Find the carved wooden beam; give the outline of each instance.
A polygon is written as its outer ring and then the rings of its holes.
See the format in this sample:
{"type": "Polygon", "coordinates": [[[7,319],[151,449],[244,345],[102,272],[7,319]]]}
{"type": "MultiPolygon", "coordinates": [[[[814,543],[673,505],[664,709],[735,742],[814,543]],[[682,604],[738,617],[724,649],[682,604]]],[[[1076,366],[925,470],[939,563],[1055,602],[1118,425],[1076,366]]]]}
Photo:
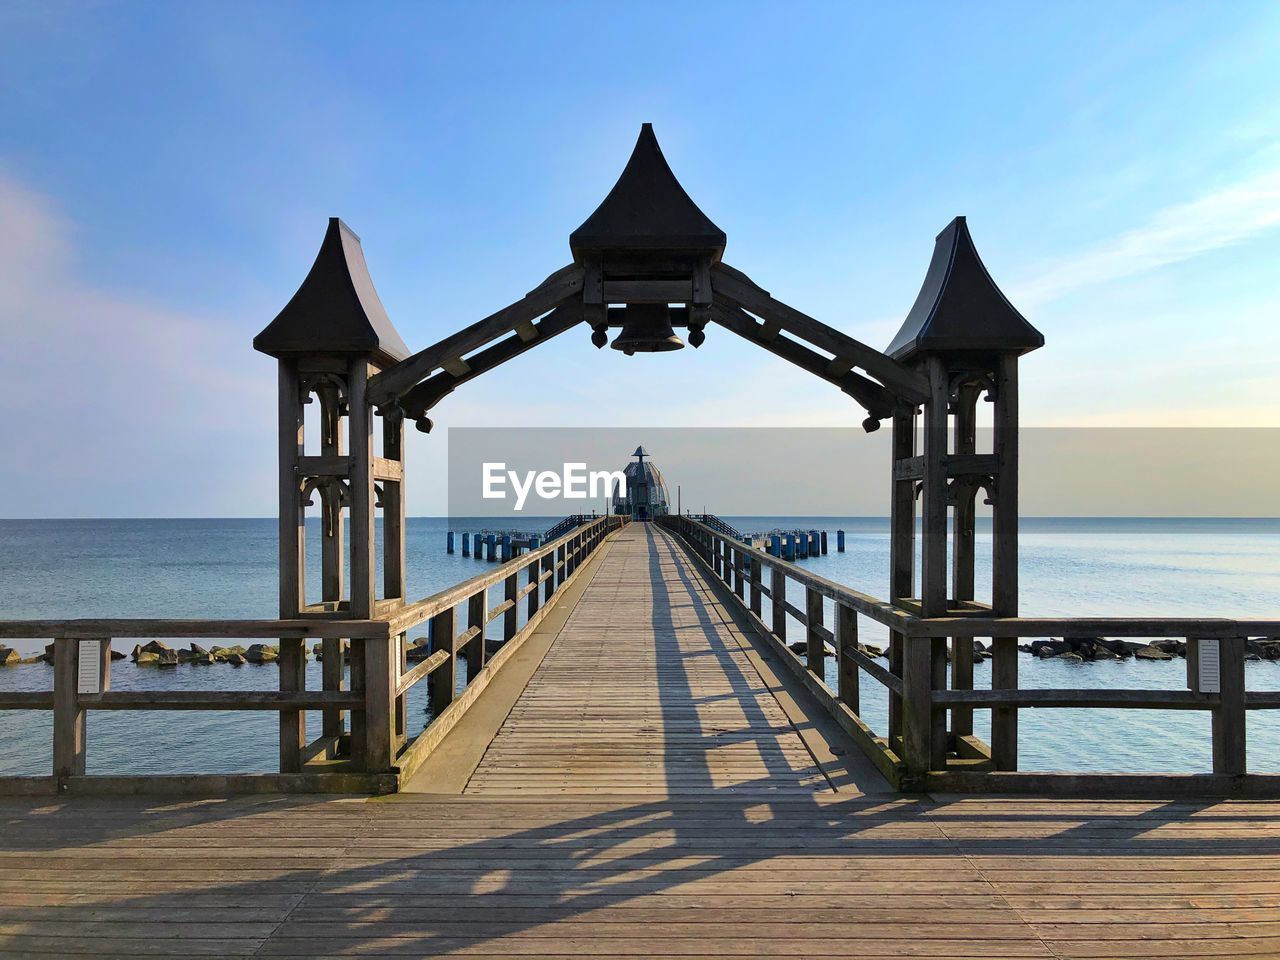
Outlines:
{"type": "Polygon", "coordinates": [[[517,333],[467,358],[464,371],[459,367],[438,373],[417,384],[400,397],[399,405],[411,419],[421,419],[442,398],[458,386],[493,369],[582,322],[584,318],[584,307],[580,302],[574,301],[560,305],[533,325],[536,335],[529,340],[517,333]]]}
{"type": "Polygon", "coordinates": [[[929,400],[929,384],[924,376],[911,370],[877,350],[775,299],[744,274],[721,262],[711,268],[713,288],[717,298],[744,309],[838,358],[850,360],[877,380],[902,401],[916,406],[929,400]]]}
{"type": "Polygon", "coordinates": [[[368,404],[379,406],[397,398],[447,362],[454,360],[513,330],[522,329],[526,336],[529,331],[527,324],[571,298],[581,298],[585,269],[574,263],[554,273],[540,285],[520,300],[392,366],[368,380],[366,396],[368,404]]]}
{"type": "Polygon", "coordinates": [[[711,319],[718,324],[814,375],[836,386],[859,402],[870,414],[875,426],[864,421],[864,425],[869,431],[878,428],[878,421],[892,416],[896,401],[895,395],[884,387],[850,370],[840,373],[831,372],[832,360],[793,340],[788,339],[768,330],[767,325],[758,323],[742,309],[725,303],[715,303],[711,308],[711,319]]]}

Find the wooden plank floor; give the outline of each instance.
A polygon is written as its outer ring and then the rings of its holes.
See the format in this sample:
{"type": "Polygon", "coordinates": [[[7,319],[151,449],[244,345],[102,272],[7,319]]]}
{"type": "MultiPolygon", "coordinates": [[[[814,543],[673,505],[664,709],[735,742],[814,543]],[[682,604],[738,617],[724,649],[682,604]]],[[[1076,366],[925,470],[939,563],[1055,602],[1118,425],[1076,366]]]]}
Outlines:
{"type": "Polygon", "coordinates": [[[524,799],[416,794],[394,799],[255,798],[221,802],[74,799],[0,800],[0,956],[545,957],[1175,958],[1280,956],[1280,807],[1265,803],[1172,804],[1046,800],[883,800],[816,791],[807,796],[524,799]]]}
{"type": "Polygon", "coordinates": [[[527,685],[461,793],[409,793],[387,798],[246,797],[228,800],[0,798],[0,957],[381,957],[894,958],[1272,958],[1280,956],[1280,804],[1260,802],[1145,802],[878,796],[832,789],[806,748],[813,730],[780,699],[689,561],[661,532],[637,526],[613,542],[527,685]]]}
{"type": "Polygon", "coordinates": [[[583,597],[493,741],[464,791],[468,794],[616,794],[711,795],[753,793],[803,793],[830,789],[830,784],[737,639],[728,618],[688,558],[666,532],[649,524],[634,524],[613,540],[583,597]]]}

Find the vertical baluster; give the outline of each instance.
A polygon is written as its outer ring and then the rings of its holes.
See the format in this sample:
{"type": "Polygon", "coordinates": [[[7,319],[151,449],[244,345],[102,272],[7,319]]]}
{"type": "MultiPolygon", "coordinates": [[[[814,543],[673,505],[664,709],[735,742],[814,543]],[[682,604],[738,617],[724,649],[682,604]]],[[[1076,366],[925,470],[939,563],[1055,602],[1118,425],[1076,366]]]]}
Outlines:
{"type": "Polygon", "coordinates": [[[468,598],[467,615],[468,629],[477,628],[479,634],[471,639],[466,649],[467,671],[468,685],[485,665],[485,631],[487,612],[487,588],[482,588],[468,598]]]}
{"type": "Polygon", "coordinates": [[[539,563],[536,559],[527,565],[527,586],[529,590],[527,597],[527,618],[532,619],[538,611],[540,599],[540,593],[538,586],[539,563]]]}
{"type": "Polygon", "coordinates": [[[823,679],[825,675],[825,643],[818,631],[823,625],[823,596],[813,588],[806,588],[806,644],[808,669],[819,679],[823,679]]]}
{"type": "Polygon", "coordinates": [[[433,616],[431,622],[431,634],[433,638],[433,653],[438,650],[448,651],[449,656],[445,663],[431,673],[428,679],[429,698],[433,719],[439,717],[455,698],[457,683],[457,673],[455,607],[449,607],[433,616]]]}
{"type": "Polygon", "coordinates": [[[858,643],[857,622],[857,612],[851,607],[839,602],[836,607],[836,620],[835,629],[838,660],[838,694],[840,701],[850,708],[853,713],[860,714],[860,667],[851,654],[857,648],[858,643]]]}
{"type": "Polygon", "coordinates": [[[761,569],[760,559],[753,556],[750,561],[750,609],[753,614],[760,618],[762,612],[761,569]]]}
{"type": "Polygon", "coordinates": [[[504,598],[510,604],[504,614],[504,641],[508,642],[516,635],[518,622],[518,609],[517,604],[519,588],[518,579],[518,571],[514,571],[505,580],[504,598]]]}
{"type": "Polygon", "coordinates": [[[787,640],[786,607],[786,578],[785,573],[781,567],[776,565],[770,567],[771,579],[771,609],[772,631],[775,637],[780,641],[785,644],[787,640]]]}

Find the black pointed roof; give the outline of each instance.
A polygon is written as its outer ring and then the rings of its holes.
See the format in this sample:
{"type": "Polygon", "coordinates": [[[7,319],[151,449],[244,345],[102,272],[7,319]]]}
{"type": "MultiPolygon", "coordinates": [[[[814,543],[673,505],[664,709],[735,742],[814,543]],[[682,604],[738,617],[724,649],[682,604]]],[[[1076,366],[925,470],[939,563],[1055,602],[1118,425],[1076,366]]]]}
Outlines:
{"type": "Polygon", "coordinates": [[[290,301],[272,322],[253,339],[254,349],[277,357],[307,353],[334,353],[371,354],[384,362],[397,362],[409,356],[409,351],[389,319],[370,278],[359,237],[337,217],[330,218],[324,240],[308,275],[290,301]]]}
{"type": "Polygon", "coordinates": [[[623,249],[656,250],[710,255],[717,260],[723,252],[727,237],[693,202],[673,174],[663,155],[650,123],[645,123],[626,166],[610,193],[585,222],[570,235],[570,246],[576,260],[584,254],[623,249]]]}
{"type": "Polygon", "coordinates": [[[952,220],[937,237],[932,259],[920,292],[903,325],[885,352],[895,360],[905,360],[919,352],[938,350],[974,350],[1025,353],[1044,345],[1044,337],[1012,305],[992,280],[976,250],[964,216],[952,220]]]}

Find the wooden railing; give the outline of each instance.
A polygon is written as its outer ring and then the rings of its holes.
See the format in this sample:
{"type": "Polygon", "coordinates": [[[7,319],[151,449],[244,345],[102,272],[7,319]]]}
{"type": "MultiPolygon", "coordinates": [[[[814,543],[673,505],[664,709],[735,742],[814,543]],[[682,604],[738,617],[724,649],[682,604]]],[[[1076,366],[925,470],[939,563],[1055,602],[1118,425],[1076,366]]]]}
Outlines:
{"type": "Polygon", "coordinates": [[[978,603],[957,617],[923,618],[909,599],[894,605],[836,583],[745,544],[691,518],[671,516],[661,522],[679,534],[750,617],[758,631],[896,787],[961,791],[1073,789],[1092,794],[1280,792],[1280,777],[1247,773],[1246,711],[1280,708],[1280,693],[1245,690],[1246,637],[1280,636],[1280,620],[1177,618],[1000,618],[984,615],[978,603]],[[1213,774],[1179,776],[1119,771],[1115,774],[1017,773],[1018,712],[1046,707],[1205,710],[1212,714],[1213,774]],[[1187,642],[1187,690],[1093,688],[1033,689],[1018,686],[1018,639],[1056,636],[1181,639],[1187,642]],[[867,676],[888,690],[888,736],[876,734],[861,716],[861,681],[867,676]],[[887,659],[883,664],[858,648],[861,615],[889,629],[887,659]],[[974,637],[991,639],[992,690],[973,690],[974,637]],[[973,711],[992,710],[991,744],[973,735],[973,711]],[[787,648],[789,619],[804,628],[804,659],[787,648]],[[825,683],[828,648],[837,662],[835,689],[825,683]],[[803,589],[803,606],[787,599],[788,582],[803,589]],[[826,601],[833,603],[833,623],[826,622],[826,601]]]}
{"type": "Polygon", "coordinates": [[[625,520],[602,517],[482,575],[416,603],[394,607],[375,620],[338,619],[339,613],[288,620],[129,620],[121,619],[0,621],[0,639],[53,640],[53,688],[47,691],[0,692],[0,710],[48,710],[53,711],[52,772],[42,777],[0,777],[0,792],[93,791],[157,791],[187,793],[226,791],[389,792],[411,774],[539,622],[584,561],[625,520]],[[226,710],[274,711],[280,715],[280,773],[258,775],[86,776],[86,713],[91,710],[226,710]],[[279,690],[111,690],[111,639],[218,640],[279,639],[279,690]],[[429,680],[430,719],[424,730],[411,736],[406,716],[406,693],[422,680],[429,680]],[[323,691],[305,689],[305,642],[310,638],[323,641],[326,672],[323,691]],[[419,663],[408,666],[407,631],[429,620],[433,638],[431,654],[419,663]],[[493,656],[486,656],[485,626],[501,617],[505,644],[493,656]],[[305,743],[305,710],[324,712],[322,736],[305,743]],[[487,590],[500,582],[505,585],[505,600],[490,609],[487,590]],[[459,656],[467,661],[466,688],[457,692],[459,656]],[[350,659],[349,689],[342,689],[344,651],[350,659]],[[465,627],[457,627],[456,607],[466,604],[465,627]],[[517,606],[523,602],[526,613],[522,624],[517,606]]]}
{"type": "Polygon", "coordinates": [[[393,739],[397,746],[396,768],[401,779],[411,776],[509,658],[542,621],[559,591],[608,534],[625,524],[625,517],[603,517],[584,523],[563,536],[472,579],[400,609],[389,618],[390,632],[399,638],[399,662],[393,739]],[[428,678],[432,722],[412,739],[406,727],[405,693],[417,683],[428,678]],[[432,654],[414,667],[407,666],[405,643],[407,631],[424,622],[430,622],[432,654]],[[502,619],[502,647],[490,657],[484,639],[487,624],[502,619]],[[502,583],[504,600],[489,608],[488,590],[502,583]],[[457,691],[459,657],[466,656],[466,688],[457,691]],[[465,624],[457,614],[465,604],[465,624]],[[520,615],[522,602],[526,614],[522,625],[520,615]]]}

